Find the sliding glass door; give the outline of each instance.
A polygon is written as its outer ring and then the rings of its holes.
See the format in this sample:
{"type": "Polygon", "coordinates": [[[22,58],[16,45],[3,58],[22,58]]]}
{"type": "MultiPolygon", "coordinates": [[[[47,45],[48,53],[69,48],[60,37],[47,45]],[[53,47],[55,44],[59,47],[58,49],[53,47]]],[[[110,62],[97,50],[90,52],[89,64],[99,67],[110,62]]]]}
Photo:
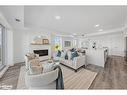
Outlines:
{"type": "Polygon", "coordinates": [[[5,65],[5,30],[4,26],[0,25],[0,71],[5,65]]]}

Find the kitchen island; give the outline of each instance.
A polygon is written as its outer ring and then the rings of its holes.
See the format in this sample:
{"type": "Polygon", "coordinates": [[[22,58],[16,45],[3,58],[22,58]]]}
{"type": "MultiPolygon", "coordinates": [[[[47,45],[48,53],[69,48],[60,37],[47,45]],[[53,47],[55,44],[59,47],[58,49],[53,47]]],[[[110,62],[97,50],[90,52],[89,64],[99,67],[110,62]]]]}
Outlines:
{"type": "Polygon", "coordinates": [[[108,48],[99,48],[95,49],[86,49],[86,58],[87,64],[93,64],[99,66],[104,67],[107,60],[108,54],[108,48]]]}

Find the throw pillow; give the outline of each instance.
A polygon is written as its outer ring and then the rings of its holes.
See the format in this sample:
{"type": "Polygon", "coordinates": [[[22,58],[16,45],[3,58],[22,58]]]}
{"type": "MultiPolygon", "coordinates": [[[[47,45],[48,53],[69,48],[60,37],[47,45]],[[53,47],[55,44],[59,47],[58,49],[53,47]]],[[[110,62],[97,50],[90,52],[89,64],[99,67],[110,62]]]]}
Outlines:
{"type": "Polygon", "coordinates": [[[44,62],[46,63],[42,63],[43,69],[43,73],[49,72],[53,70],[54,63],[50,63],[44,62]]]}
{"type": "Polygon", "coordinates": [[[58,50],[57,57],[61,57],[61,52],[62,51],[58,50]]]}
{"type": "Polygon", "coordinates": [[[33,59],[29,61],[30,66],[40,66],[40,60],[38,59],[33,59]]]}
{"type": "Polygon", "coordinates": [[[29,60],[35,59],[36,55],[33,53],[29,53],[26,55],[28,59],[29,60]]]}
{"type": "Polygon", "coordinates": [[[71,56],[71,60],[75,59],[74,58],[74,57],[78,57],[79,56],[77,52],[77,51],[73,52],[72,52],[71,56]]]}
{"type": "Polygon", "coordinates": [[[64,58],[65,58],[65,53],[62,49],[61,53],[61,57],[64,58]]]}
{"type": "Polygon", "coordinates": [[[71,52],[69,51],[67,52],[68,58],[68,60],[71,60],[71,52]]]}
{"type": "Polygon", "coordinates": [[[68,56],[66,52],[65,56],[65,60],[68,60],[68,56]]]}
{"type": "Polygon", "coordinates": [[[43,67],[39,66],[30,66],[29,70],[30,74],[35,75],[37,74],[41,74],[43,70],[43,67]]]}
{"type": "Polygon", "coordinates": [[[77,49],[72,48],[70,51],[73,52],[77,49]]]}
{"type": "Polygon", "coordinates": [[[29,68],[30,74],[41,74],[43,70],[43,68],[40,64],[40,60],[38,59],[34,59],[30,61],[29,64],[29,68]]]}

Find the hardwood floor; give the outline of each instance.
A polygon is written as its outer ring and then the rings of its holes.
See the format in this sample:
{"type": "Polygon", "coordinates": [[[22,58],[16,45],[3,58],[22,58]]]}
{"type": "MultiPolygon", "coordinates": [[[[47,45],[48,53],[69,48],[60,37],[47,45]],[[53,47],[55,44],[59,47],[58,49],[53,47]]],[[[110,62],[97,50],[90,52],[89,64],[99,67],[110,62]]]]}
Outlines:
{"type": "MultiPolygon", "coordinates": [[[[123,57],[111,56],[113,57],[108,58],[108,60],[106,64],[105,63],[105,68],[103,69],[99,69],[96,67],[94,67],[94,70],[98,72],[98,74],[92,84],[89,89],[127,89],[127,62],[125,62],[123,57]]],[[[88,67],[88,68],[92,70],[93,68],[92,69],[88,67]]]]}
{"type": "MultiPolygon", "coordinates": [[[[6,86],[4,85],[8,86],[12,86],[11,90],[12,89],[16,89],[17,88],[17,84],[20,71],[20,67],[24,64],[20,63],[18,64],[13,65],[15,66],[9,67],[9,68],[0,80],[0,86],[2,85],[2,86],[6,86]]],[[[0,89],[4,89],[2,88],[0,87],[1,88],[0,89]]]]}
{"type": "MultiPolygon", "coordinates": [[[[112,57],[109,57],[106,64],[105,63],[105,68],[100,67],[92,65],[88,65],[86,69],[96,72],[98,72],[98,74],[91,85],[89,89],[127,89],[127,62],[125,62],[123,57],[114,56],[110,56],[112,57]]],[[[9,68],[8,70],[0,80],[0,84],[8,85],[12,85],[14,87],[11,89],[16,89],[17,85],[18,77],[19,77],[20,67],[24,64],[17,64],[14,66],[9,68]]]]}

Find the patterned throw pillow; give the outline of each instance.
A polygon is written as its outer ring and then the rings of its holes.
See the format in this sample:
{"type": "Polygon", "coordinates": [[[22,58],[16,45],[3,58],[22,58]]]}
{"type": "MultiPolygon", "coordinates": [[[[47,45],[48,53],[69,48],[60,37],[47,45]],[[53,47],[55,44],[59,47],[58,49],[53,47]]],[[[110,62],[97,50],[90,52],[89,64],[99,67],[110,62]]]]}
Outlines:
{"type": "Polygon", "coordinates": [[[75,59],[74,58],[74,57],[78,57],[79,55],[77,52],[77,51],[73,52],[72,52],[71,56],[71,60],[75,59]]]}
{"type": "Polygon", "coordinates": [[[55,68],[53,68],[55,64],[54,63],[50,63],[46,62],[44,63],[42,63],[43,69],[43,73],[46,73],[51,71],[55,68]]]}
{"type": "Polygon", "coordinates": [[[33,75],[40,74],[41,74],[43,70],[43,67],[39,66],[30,66],[29,71],[31,72],[29,73],[33,75]]]}
{"type": "Polygon", "coordinates": [[[61,58],[65,58],[65,52],[63,51],[61,51],[61,58]]]}
{"type": "Polygon", "coordinates": [[[57,57],[61,57],[61,52],[62,51],[58,50],[57,57]]]}
{"type": "Polygon", "coordinates": [[[29,61],[30,66],[40,66],[40,60],[38,59],[33,59],[29,61]]]}
{"type": "Polygon", "coordinates": [[[30,61],[29,64],[29,68],[30,74],[33,74],[31,75],[36,74],[41,74],[43,70],[43,68],[40,64],[40,60],[38,59],[34,59],[30,61]]]}
{"type": "Polygon", "coordinates": [[[73,52],[77,49],[73,48],[69,51],[73,52]]]}

